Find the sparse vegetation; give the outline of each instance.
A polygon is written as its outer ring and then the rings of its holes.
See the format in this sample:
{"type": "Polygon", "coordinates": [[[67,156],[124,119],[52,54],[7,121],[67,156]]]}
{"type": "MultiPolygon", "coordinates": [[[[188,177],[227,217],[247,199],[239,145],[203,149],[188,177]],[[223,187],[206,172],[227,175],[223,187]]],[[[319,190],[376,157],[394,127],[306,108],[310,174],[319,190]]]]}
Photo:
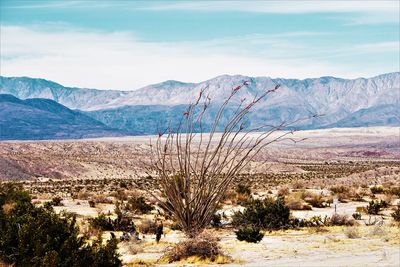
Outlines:
{"type": "Polygon", "coordinates": [[[154,207],[146,203],[146,201],[144,197],[142,196],[138,197],[133,197],[129,199],[127,205],[126,209],[136,213],[142,214],[146,214],[153,210],[154,208],[154,207]]]}
{"type": "Polygon", "coordinates": [[[361,234],[358,227],[354,226],[350,226],[350,227],[345,228],[345,233],[347,237],[351,239],[360,238],[361,236],[361,234]]]}
{"type": "Polygon", "coordinates": [[[391,215],[395,221],[400,222],[400,206],[397,206],[397,208],[391,215]]]}
{"type": "Polygon", "coordinates": [[[22,190],[21,185],[9,184],[0,184],[0,206],[4,207],[5,204],[12,205],[12,208],[4,209],[0,208],[0,223],[1,227],[0,242],[0,259],[4,262],[21,266],[121,266],[121,263],[116,252],[117,245],[116,240],[111,240],[104,246],[100,238],[90,246],[86,244],[86,240],[82,237],[78,237],[78,230],[75,217],[68,214],[57,215],[52,210],[34,207],[28,194],[22,190]]]}
{"type": "Polygon", "coordinates": [[[340,226],[351,226],[355,224],[355,223],[354,219],[346,215],[336,214],[335,214],[331,217],[330,221],[331,225],[340,226]]]}
{"type": "Polygon", "coordinates": [[[379,213],[383,208],[387,208],[388,204],[384,201],[383,200],[377,201],[371,200],[366,208],[367,213],[370,214],[375,215],[379,214],[379,213]]]}
{"type": "Polygon", "coordinates": [[[232,217],[232,224],[237,227],[247,226],[251,226],[258,227],[265,229],[278,229],[287,228],[290,224],[290,212],[289,208],[285,205],[285,201],[283,197],[278,197],[275,199],[271,198],[267,198],[263,200],[256,199],[252,199],[245,204],[245,209],[243,212],[239,211],[234,213],[232,217]]]}
{"type": "Polygon", "coordinates": [[[372,193],[373,194],[381,194],[385,191],[383,187],[381,186],[374,186],[370,188],[370,190],[372,193]]]}
{"type": "Polygon", "coordinates": [[[202,233],[202,234],[195,238],[183,241],[179,243],[166,252],[166,254],[162,257],[162,261],[168,262],[168,263],[180,261],[194,256],[199,258],[201,260],[208,260],[211,262],[215,262],[219,256],[223,256],[224,255],[220,247],[216,238],[206,233],[202,233]]]}
{"type": "Polygon", "coordinates": [[[236,231],[235,232],[236,236],[239,241],[244,241],[253,243],[257,243],[263,239],[264,235],[260,232],[260,228],[252,226],[248,226],[239,229],[236,231]]]}

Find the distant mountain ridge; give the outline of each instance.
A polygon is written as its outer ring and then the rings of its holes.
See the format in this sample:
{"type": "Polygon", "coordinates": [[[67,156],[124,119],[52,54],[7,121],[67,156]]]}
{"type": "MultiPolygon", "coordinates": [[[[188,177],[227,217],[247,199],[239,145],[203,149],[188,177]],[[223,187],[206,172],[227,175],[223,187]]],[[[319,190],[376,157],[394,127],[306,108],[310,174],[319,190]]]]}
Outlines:
{"type": "Polygon", "coordinates": [[[242,98],[251,99],[265,90],[271,88],[277,84],[282,84],[281,88],[276,93],[269,96],[249,115],[249,125],[254,126],[267,122],[277,123],[283,120],[289,120],[309,116],[313,114],[326,114],[322,118],[306,121],[295,126],[301,129],[307,129],[333,127],[388,126],[400,126],[399,112],[400,90],[400,72],[379,75],[371,78],[345,79],[330,77],[324,77],[300,80],[294,79],[274,79],[267,77],[252,77],[237,75],[232,76],[224,75],[199,83],[184,83],[176,81],[169,81],[144,87],[134,91],[101,90],[91,89],[70,88],[47,80],[23,77],[17,78],[0,77],[0,93],[11,94],[21,99],[38,98],[46,98],[51,99],[71,109],[79,109],[83,113],[99,121],[112,128],[116,128],[126,131],[130,134],[151,134],[157,132],[157,127],[165,127],[166,123],[177,119],[188,104],[196,98],[201,88],[208,86],[213,102],[218,103],[222,102],[236,85],[241,84],[244,80],[249,81],[249,86],[240,90],[236,102],[232,103],[233,107],[242,98]]]}
{"type": "Polygon", "coordinates": [[[94,119],[78,112],[69,109],[52,100],[46,99],[32,99],[22,100],[8,94],[0,94],[0,140],[32,140],[55,139],[71,139],[106,136],[120,136],[124,134],[121,131],[113,129],[94,119]]]}

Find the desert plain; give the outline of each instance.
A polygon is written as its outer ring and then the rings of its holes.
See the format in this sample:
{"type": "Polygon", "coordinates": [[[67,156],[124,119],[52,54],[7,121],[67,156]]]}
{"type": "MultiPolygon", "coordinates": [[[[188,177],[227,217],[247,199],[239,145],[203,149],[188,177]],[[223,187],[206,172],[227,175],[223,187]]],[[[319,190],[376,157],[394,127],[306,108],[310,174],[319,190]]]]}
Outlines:
{"type": "MultiPolygon", "coordinates": [[[[133,196],[144,196],[148,204],[154,206],[153,210],[145,214],[133,214],[132,218],[138,229],[140,240],[128,240],[119,242],[118,251],[125,266],[181,266],[222,264],[228,266],[400,266],[400,232],[399,223],[393,215],[400,204],[400,127],[369,127],[365,128],[344,128],[302,131],[295,132],[292,136],[296,142],[288,139],[274,143],[262,150],[234,181],[218,212],[222,216],[220,227],[211,226],[205,231],[219,239],[219,244],[227,257],[216,262],[190,260],[168,263],[159,260],[167,249],[185,238],[183,233],[176,228],[171,218],[164,217],[156,201],[148,192],[157,189],[157,183],[146,171],[142,163],[149,159],[149,145],[156,136],[139,136],[74,140],[30,141],[12,141],[0,142],[0,181],[5,182],[20,182],[31,195],[35,204],[39,206],[56,198],[60,199],[53,207],[56,212],[68,212],[76,214],[82,234],[95,236],[99,233],[87,222],[100,214],[114,217],[116,201],[126,201],[133,196]],[[253,198],[284,196],[292,217],[311,222],[306,226],[264,232],[264,237],[259,243],[249,243],[237,240],[231,223],[231,215],[242,208],[241,201],[244,197],[237,189],[240,184],[249,188],[253,198]],[[164,221],[164,234],[158,244],[151,229],[155,217],[164,221]],[[323,220],[335,214],[342,216],[346,222],[333,225],[324,225],[323,220]],[[371,201],[385,201],[386,205],[374,215],[368,208],[371,201]]],[[[103,239],[110,239],[110,231],[103,231],[103,239]]],[[[123,234],[119,231],[113,231],[118,238],[123,234]]]]}

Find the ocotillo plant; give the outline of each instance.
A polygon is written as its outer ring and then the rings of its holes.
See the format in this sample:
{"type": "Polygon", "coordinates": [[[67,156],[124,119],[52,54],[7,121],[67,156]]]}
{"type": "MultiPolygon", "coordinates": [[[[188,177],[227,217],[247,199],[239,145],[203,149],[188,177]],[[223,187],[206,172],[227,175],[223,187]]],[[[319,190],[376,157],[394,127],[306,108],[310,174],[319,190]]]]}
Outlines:
{"type": "Polygon", "coordinates": [[[151,162],[148,166],[148,173],[159,182],[160,195],[150,192],[159,201],[161,206],[173,216],[187,236],[194,237],[200,233],[209,223],[224,195],[230,186],[234,178],[254,157],[258,153],[268,145],[281,139],[292,139],[287,137],[292,131],[280,132],[291,123],[282,122],[278,125],[264,125],[250,129],[245,126],[244,119],[254,107],[269,95],[276,92],[281,85],[277,85],[248,101],[244,99],[235,102],[237,106],[233,110],[227,108],[232,106],[235,98],[240,90],[246,90],[249,85],[249,81],[244,81],[241,85],[234,87],[227,98],[221,103],[209,128],[209,132],[205,133],[205,116],[210,109],[211,97],[207,87],[201,90],[196,100],[183,113],[181,119],[176,127],[170,127],[159,134],[156,142],[150,145],[151,149],[151,162]]]}

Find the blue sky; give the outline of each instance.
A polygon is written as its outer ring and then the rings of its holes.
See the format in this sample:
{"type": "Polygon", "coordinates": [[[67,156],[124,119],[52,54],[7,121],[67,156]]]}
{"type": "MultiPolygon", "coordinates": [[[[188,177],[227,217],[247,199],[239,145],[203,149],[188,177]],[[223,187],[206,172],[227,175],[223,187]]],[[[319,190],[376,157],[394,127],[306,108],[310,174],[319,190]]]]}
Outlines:
{"type": "Polygon", "coordinates": [[[1,0],[1,76],[28,76],[49,79],[65,85],[91,88],[128,90],[171,79],[190,82],[198,82],[224,74],[240,74],[252,76],[265,76],[291,78],[303,78],[325,76],[337,76],[347,78],[368,77],[388,72],[399,71],[399,38],[400,34],[399,1],[236,1],[38,1],[17,1],[1,0]]]}

